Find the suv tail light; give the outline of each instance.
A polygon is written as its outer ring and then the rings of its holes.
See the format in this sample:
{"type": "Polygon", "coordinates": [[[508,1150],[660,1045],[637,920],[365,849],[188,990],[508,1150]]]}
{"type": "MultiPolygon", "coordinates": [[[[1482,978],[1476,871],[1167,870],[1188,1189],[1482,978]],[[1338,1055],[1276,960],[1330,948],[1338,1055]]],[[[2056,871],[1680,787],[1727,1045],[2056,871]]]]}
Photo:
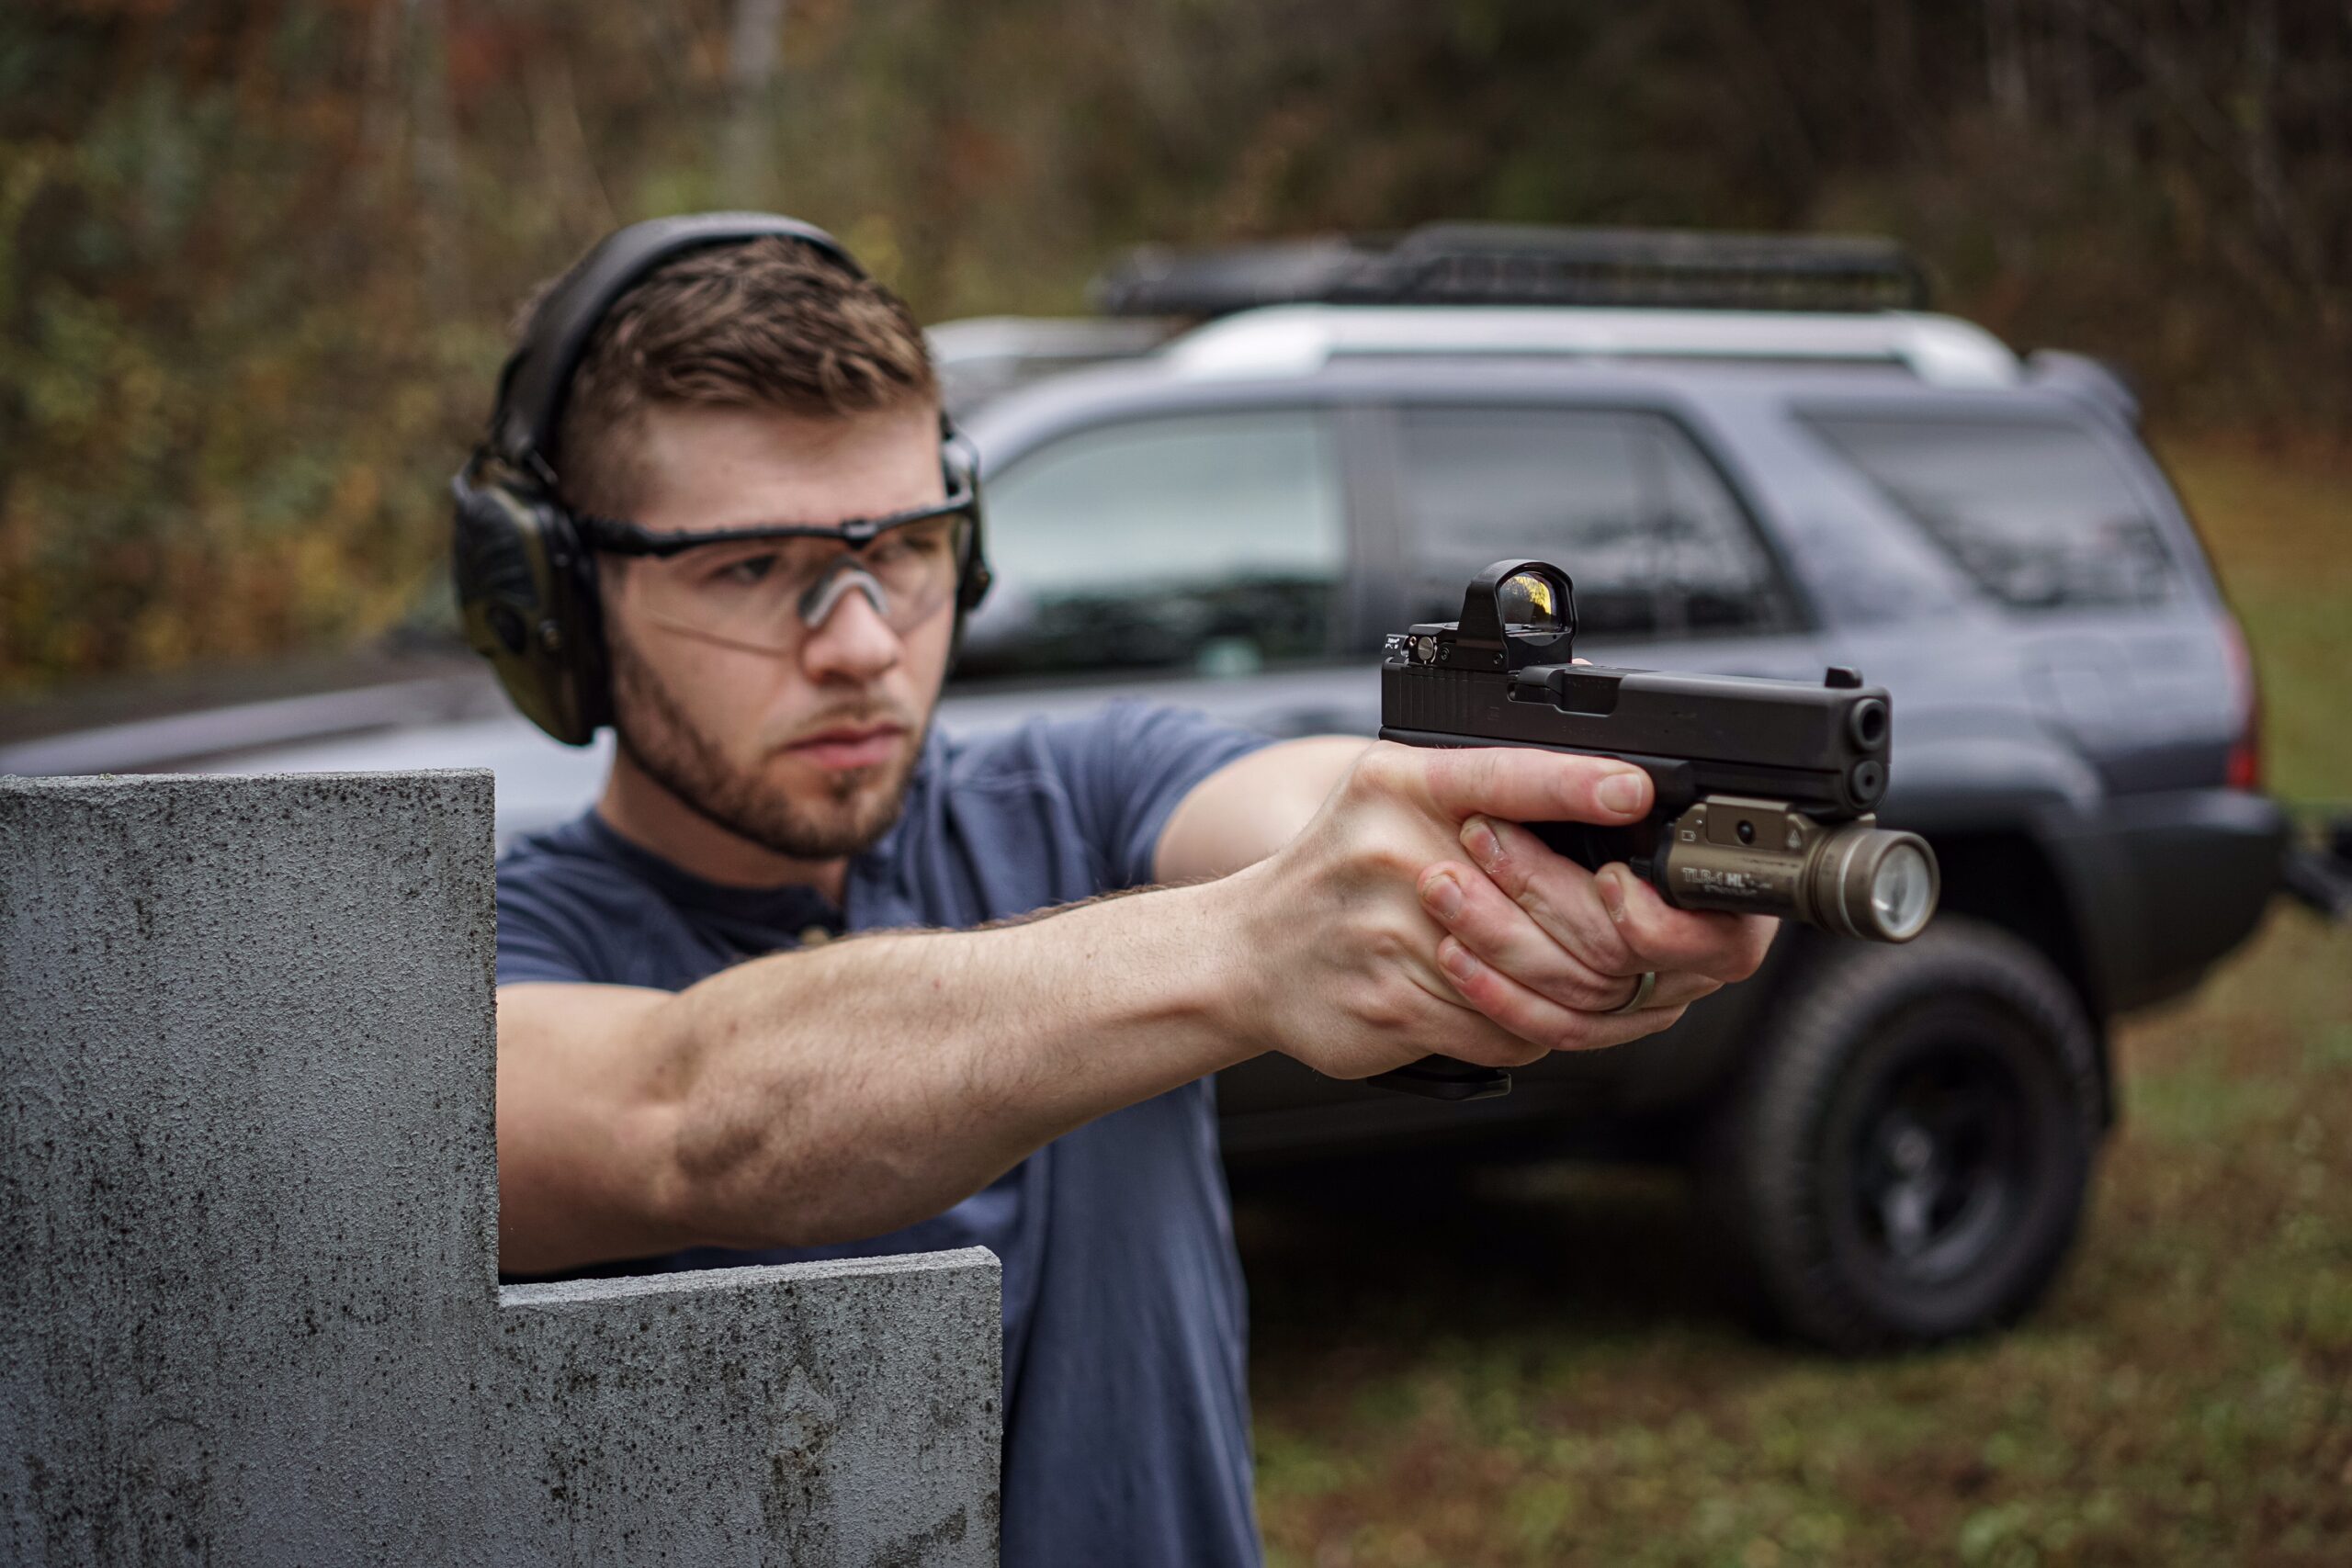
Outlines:
{"type": "Polygon", "coordinates": [[[2262,768],[2260,726],[2261,707],[2258,680],[2243,631],[2234,617],[2224,613],[2221,625],[2240,724],[2227,757],[2225,783],[2231,788],[2257,792],[2262,786],[2262,768]]]}

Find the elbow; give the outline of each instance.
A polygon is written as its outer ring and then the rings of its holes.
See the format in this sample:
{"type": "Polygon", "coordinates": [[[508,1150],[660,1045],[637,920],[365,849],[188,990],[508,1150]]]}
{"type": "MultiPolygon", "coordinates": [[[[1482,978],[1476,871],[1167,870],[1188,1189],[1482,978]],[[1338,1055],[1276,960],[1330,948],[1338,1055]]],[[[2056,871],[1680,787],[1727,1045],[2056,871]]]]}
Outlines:
{"type": "Polygon", "coordinates": [[[947,1205],[935,1200],[928,1168],[879,1147],[850,1148],[794,1135],[788,1124],[752,1124],[752,1119],[715,1107],[682,1114],[672,1132],[652,1197],[671,1228],[702,1245],[745,1250],[835,1245],[869,1239],[928,1218],[947,1205]]]}
{"type": "Polygon", "coordinates": [[[669,1037],[666,1049],[650,1054],[669,1066],[627,1114],[628,1165],[637,1172],[635,1201],[656,1227],[677,1239],[678,1247],[707,1246],[751,1251],[804,1243],[779,1224],[785,1209],[772,1195],[787,1190],[786,1116],[754,1114],[751,1102],[758,1098],[713,1066],[707,1043],[696,1035],[689,992],[672,999],[660,1019],[669,1037]]]}
{"type": "Polygon", "coordinates": [[[747,1115],[738,1107],[707,1102],[681,1107],[668,1117],[649,1201],[673,1233],[694,1238],[688,1245],[750,1250],[824,1245],[864,1238],[892,1227],[861,1228],[857,1215],[847,1213],[854,1184],[838,1179],[839,1164],[788,1135],[788,1128],[747,1115]]]}
{"type": "Polygon", "coordinates": [[[821,1081],[775,1081],[755,1070],[751,1077],[708,1054],[707,1041],[674,1052],[677,1069],[639,1110],[637,1141],[649,1179],[643,1200],[673,1234],[695,1238],[683,1244],[750,1250],[841,1244],[881,1235],[935,1213],[956,1196],[941,1192],[939,1164],[883,1130],[871,1114],[837,1102],[821,1081]]]}
{"type": "Polygon", "coordinates": [[[647,1131],[652,1144],[646,1203],[664,1229],[685,1239],[682,1245],[754,1250],[810,1244],[789,1221],[792,1206],[777,1200],[776,1193],[790,1190],[775,1150],[748,1119],[718,1108],[689,1105],[667,1108],[650,1120],[661,1124],[647,1131]]]}

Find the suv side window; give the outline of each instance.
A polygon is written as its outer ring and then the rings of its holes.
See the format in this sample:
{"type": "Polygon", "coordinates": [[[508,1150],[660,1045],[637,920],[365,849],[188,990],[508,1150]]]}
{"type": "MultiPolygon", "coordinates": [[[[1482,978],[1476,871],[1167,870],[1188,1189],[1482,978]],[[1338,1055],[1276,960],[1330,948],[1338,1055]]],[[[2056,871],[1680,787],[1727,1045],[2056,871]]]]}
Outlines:
{"type": "Polygon", "coordinates": [[[1815,413],[1804,416],[1812,428],[1915,522],[1962,570],[2002,603],[2023,610],[2161,604],[2177,589],[2179,577],[2159,526],[2114,460],[2088,432],[2063,421],[1920,415],[1892,417],[1815,413]]]}
{"type": "Polygon", "coordinates": [[[1750,523],[1717,472],[1680,428],[1656,413],[1577,409],[1423,407],[1399,410],[1399,453],[1417,616],[1447,620],[1458,612],[1462,587],[1479,568],[1508,555],[1552,559],[1568,571],[1575,582],[1580,631],[1606,637],[1772,630],[1788,624],[1787,602],[1750,523]]]}
{"type": "Polygon", "coordinates": [[[978,675],[1176,668],[1225,675],[1332,652],[1339,586],[1348,568],[1348,541],[1334,440],[1325,419],[1314,410],[1279,410],[1141,420],[1078,433],[1024,456],[987,487],[987,547],[999,585],[975,624],[958,671],[978,675]]]}

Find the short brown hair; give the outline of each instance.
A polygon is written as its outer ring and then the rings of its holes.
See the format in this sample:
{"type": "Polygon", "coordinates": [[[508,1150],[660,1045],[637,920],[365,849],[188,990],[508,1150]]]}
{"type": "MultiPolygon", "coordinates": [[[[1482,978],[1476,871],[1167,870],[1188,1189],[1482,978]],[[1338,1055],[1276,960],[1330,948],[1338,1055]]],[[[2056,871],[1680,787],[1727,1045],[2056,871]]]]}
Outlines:
{"type": "Polygon", "coordinates": [[[568,390],[552,460],[566,503],[577,511],[623,517],[642,502],[634,423],[650,406],[770,408],[794,413],[847,417],[937,399],[937,384],[923,336],[906,303],[879,283],[852,274],[807,245],[778,237],[694,251],[651,272],[617,299],[594,332],[568,390]]]}

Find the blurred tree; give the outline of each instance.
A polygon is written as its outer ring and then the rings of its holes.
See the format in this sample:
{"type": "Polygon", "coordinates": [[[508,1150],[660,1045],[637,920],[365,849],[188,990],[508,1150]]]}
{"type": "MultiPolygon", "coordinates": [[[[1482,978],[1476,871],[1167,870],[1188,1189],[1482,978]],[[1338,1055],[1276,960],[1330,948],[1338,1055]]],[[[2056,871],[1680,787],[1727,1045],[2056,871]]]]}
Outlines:
{"type": "Polygon", "coordinates": [[[250,654],[368,633],[392,619],[441,558],[441,482],[483,416],[509,314],[528,286],[619,220],[725,202],[783,206],[839,231],[927,315],[1078,309],[1085,277],[1125,244],[1403,226],[1435,218],[1885,230],[1922,253],[1951,305],[2021,343],[2058,342],[2122,359],[2172,419],[2344,429],[2352,397],[2352,12],[2313,4],[2134,6],[2128,0],[695,0],[582,7],[540,0],[23,0],[0,9],[0,693],[86,672],[250,654]]]}
{"type": "Polygon", "coordinates": [[[771,91],[776,71],[778,41],[785,11],[784,0],[735,0],[728,52],[728,76],[730,94],[722,186],[727,201],[743,208],[759,208],[770,191],[771,91]]]}

